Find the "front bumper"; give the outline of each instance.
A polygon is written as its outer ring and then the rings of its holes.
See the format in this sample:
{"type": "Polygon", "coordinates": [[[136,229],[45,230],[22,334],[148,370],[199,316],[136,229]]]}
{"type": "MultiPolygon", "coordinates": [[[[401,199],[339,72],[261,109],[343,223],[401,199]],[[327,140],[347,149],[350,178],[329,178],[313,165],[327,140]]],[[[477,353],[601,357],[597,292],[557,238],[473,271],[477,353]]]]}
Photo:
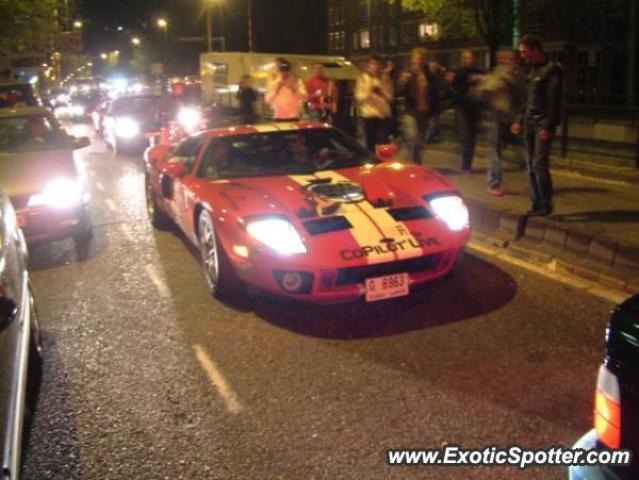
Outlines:
{"type": "Polygon", "coordinates": [[[281,297],[302,301],[325,303],[356,300],[365,296],[365,279],[399,273],[409,273],[409,289],[435,280],[449,273],[455,265],[463,247],[459,247],[411,258],[382,263],[370,264],[364,262],[352,265],[317,265],[313,266],[299,264],[293,259],[286,259],[268,254],[252,256],[248,259],[230,255],[232,264],[239,278],[248,284],[262,291],[281,297]],[[281,272],[302,272],[313,277],[309,291],[304,293],[292,293],[285,290],[280,282],[281,272]]]}
{"type": "Polygon", "coordinates": [[[17,212],[18,223],[23,232],[27,242],[30,245],[51,241],[60,240],[77,234],[88,228],[88,204],[83,204],[79,206],[71,209],[57,210],[45,207],[31,208],[22,209],[17,212]]]}
{"type": "MultiPolygon", "coordinates": [[[[602,466],[571,466],[569,469],[569,480],[624,480],[609,468],[602,466]]],[[[598,448],[597,437],[595,430],[593,429],[580,438],[572,448],[589,450],[598,448]]]]}

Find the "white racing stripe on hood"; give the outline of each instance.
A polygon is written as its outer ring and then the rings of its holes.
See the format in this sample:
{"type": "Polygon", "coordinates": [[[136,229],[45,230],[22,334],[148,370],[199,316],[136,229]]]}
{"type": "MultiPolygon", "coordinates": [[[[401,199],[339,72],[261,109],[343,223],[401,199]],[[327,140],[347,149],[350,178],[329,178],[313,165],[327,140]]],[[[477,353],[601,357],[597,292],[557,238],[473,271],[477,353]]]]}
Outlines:
{"type": "MultiPolygon", "coordinates": [[[[358,208],[356,204],[342,203],[339,209],[336,213],[345,217],[353,227],[349,231],[359,247],[371,246],[369,247],[383,246],[382,240],[383,236],[371,219],[358,208]]],[[[394,253],[390,252],[381,252],[373,250],[365,257],[369,264],[395,261],[396,257],[394,253]]],[[[330,172],[317,172],[316,176],[300,175],[292,175],[288,177],[305,187],[311,181],[318,178],[334,178],[329,176],[330,172]]],[[[341,177],[345,181],[349,181],[343,177],[341,177]]]]}
{"type": "MultiPolygon", "coordinates": [[[[424,254],[423,250],[420,244],[410,232],[404,222],[397,221],[383,208],[375,208],[369,201],[365,200],[352,205],[360,209],[373,221],[376,226],[382,233],[382,238],[393,238],[395,244],[400,245],[397,249],[396,253],[398,259],[403,259],[416,257],[424,254]]],[[[335,182],[351,182],[353,181],[334,171],[327,171],[325,172],[318,172],[317,176],[321,178],[330,178],[335,182]]]]}

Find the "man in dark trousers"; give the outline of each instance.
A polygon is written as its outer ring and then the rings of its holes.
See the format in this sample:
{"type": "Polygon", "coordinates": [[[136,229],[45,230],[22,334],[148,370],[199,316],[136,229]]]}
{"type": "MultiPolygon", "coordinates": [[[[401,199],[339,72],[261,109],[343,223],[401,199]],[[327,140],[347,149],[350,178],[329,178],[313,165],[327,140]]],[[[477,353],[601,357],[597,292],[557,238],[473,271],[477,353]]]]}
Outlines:
{"type": "Polygon", "coordinates": [[[532,207],[528,214],[530,216],[546,216],[552,213],[553,206],[552,202],[553,190],[549,164],[549,158],[555,131],[560,119],[560,108],[562,97],[562,80],[563,74],[561,66],[555,62],[550,62],[546,59],[540,39],[532,35],[526,35],[521,40],[519,50],[522,58],[529,68],[526,80],[526,86],[524,108],[522,114],[517,122],[512,125],[511,130],[512,134],[523,134],[527,158],[527,166],[532,198],[532,207]]]}
{"type": "Polygon", "coordinates": [[[461,146],[461,170],[466,173],[472,173],[472,165],[482,110],[482,106],[475,95],[475,88],[481,80],[483,73],[476,63],[476,54],[471,50],[464,50],[462,54],[462,65],[454,74],[452,86],[459,139],[461,146]]]}
{"type": "Polygon", "coordinates": [[[426,144],[428,132],[432,117],[438,113],[438,84],[427,63],[427,51],[423,48],[416,48],[411,51],[410,64],[410,70],[404,71],[400,76],[398,82],[398,95],[403,95],[405,99],[405,112],[402,122],[405,146],[413,162],[417,164],[422,164],[422,154],[426,144]]]}
{"type": "Polygon", "coordinates": [[[256,120],[254,105],[258,97],[256,90],[252,88],[250,75],[243,75],[240,82],[237,93],[237,97],[239,104],[239,118],[240,124],[253,124],[256,120]]]}

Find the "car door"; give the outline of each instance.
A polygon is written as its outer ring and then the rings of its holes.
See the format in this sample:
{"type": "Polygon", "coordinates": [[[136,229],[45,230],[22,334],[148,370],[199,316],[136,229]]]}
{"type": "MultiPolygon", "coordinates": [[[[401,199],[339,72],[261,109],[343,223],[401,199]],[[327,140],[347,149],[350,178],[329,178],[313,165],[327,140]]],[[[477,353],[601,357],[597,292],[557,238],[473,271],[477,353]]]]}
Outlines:
{"type": "Polygon", "coordinates": [[[0,424],[2,468],[12,472],[19,467],[20,441],[22,426],[23,390],[20,355],[23,349],[21,345],[26,323],[22,317],[23,296],[28,295],[24,285],[24,264],[18,241],[15,214],[7,199],[0,194],[0,424]]]}
{"type": "Polygon", "coordinates": [[[207,137],[207,134],[200,134],[188,138],[174,151],[174,156],[179,157],[184,164],[184,174],[180,177],[174,179],[174,187],[173,192],[175,209],[175,218],[178,218],[183,230],[189,237],[193,238],[194,232],[193,224],[195,189],[197,182],[195,175],[194,168],[198,156],[207,137]]]}

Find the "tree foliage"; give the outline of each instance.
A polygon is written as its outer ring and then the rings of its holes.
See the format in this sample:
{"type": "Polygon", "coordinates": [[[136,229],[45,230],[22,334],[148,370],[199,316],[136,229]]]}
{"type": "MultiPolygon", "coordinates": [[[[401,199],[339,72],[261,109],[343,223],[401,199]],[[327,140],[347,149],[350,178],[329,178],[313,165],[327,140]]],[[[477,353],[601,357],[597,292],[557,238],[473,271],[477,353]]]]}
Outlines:
{"type": "Polygon", "coordinates": [[[7,55],[14,52],[20,52],[29,50],[44,51],[51,47],[54,36],[58,29],[58,0],[0,0],[0,50],[0,55],[7,55]]]}

